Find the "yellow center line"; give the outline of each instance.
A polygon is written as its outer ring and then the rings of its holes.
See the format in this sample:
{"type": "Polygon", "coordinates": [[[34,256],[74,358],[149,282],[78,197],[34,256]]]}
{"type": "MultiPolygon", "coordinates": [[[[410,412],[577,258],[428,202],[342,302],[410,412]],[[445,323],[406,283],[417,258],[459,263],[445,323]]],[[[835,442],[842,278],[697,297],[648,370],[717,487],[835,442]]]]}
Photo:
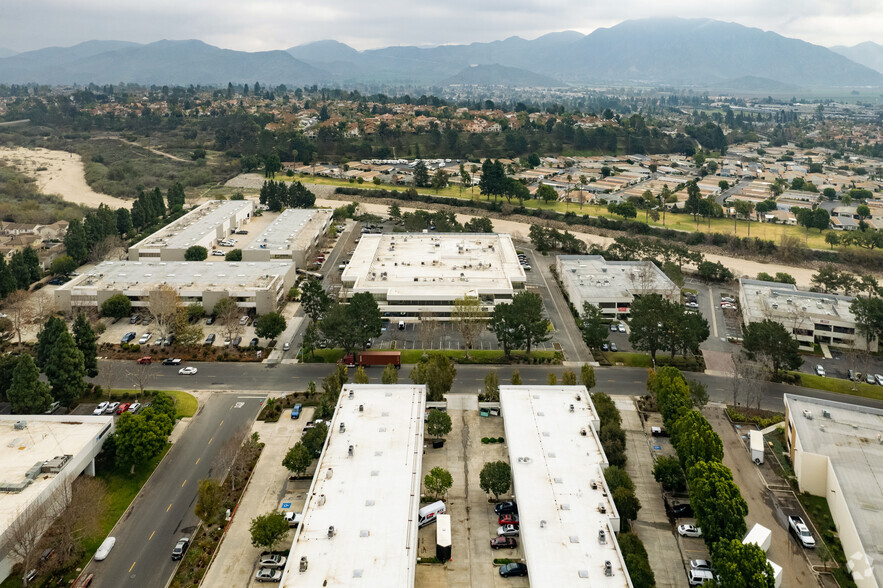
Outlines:
{"type": "Polygon", "coordinates": [[[151,540],[155,533],[155,529],[151,534],[148,540],[148,541],[151,540]]]}
{"type": "Polygon", "coordinates": [[[223,425],[224,421],[222,420],[219,425],[219,427],[223,425]]]}
{"type": "Polygon", "coordinates": [[[129,570],[130,573],[134,567],[134,566],[136,562],[133,561],[133,563],[129,570]]]}
{"type": "Polygon", "coordinates": [[[201,458],[198,458],[195,463],[195,465],[199,465],[198,464],[201,458]]]}
{"type": "Polygon", "coordinates": [[[182,482],[182,486],[183,488],[186,483],[186,480],[184,480],[183,484],[182,482]]]}
{"type": "Polygon", "coordinates": [[[167,513],[170,509],[172,505],[172,503],[170,503],[169,508],[168,506],[166,511],[167,513]]]}
{"type": "Polygon", "coordinates": [[[213,440],[213,436],[212,439],[211,437],[208,443],[210,445],[213,440]]]}

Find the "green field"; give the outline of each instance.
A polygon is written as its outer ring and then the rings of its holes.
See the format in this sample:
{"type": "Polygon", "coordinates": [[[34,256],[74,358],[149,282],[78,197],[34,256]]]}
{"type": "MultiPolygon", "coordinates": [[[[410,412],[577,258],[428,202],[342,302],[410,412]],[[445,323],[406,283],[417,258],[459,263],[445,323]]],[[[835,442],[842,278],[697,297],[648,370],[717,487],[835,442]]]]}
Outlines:
{"type": "MultiPolygon", "coordinates": [[[[468,363],[485,364],[494,364],[505,363],[503,350],[470,350],[468,363]]],[[[513,363],[546,363],[554,361],[558,352],[552,351],[532,351],[529,358],[522,352],[512,352],[513,363]]],[[[313,352],[313,357],[306,359],[305,363],[335,363],[344,357],[345,353],[343,349],[318,349],[313,352]]],[[[402,351],[402,364],[416,364],[425,353],[439,352],[439,350],[430,350],[415,349],[402,351]]],[[[467,362],[465,350],[444,350],[445,354],[456,362],[461,363],[467,362]]]]}
{"type": "Polygon", "coordinates": [[[816,375],[810,374],[799,373],[800,381],[800,385],[804,387],[879,400],[883,400],[883,387],[872,385],[862,382],[853,382],[844,379],[821,377],[816,375]]]}
{"type": "MultiPolygon", "coordinates": [[[[186,392],[180,391],[174,391],[163,390],[164,393],[175,398],[177,412],[176,419],[193,417],[198,409],[198,401],[194,396],[186,392]]],[[[131,389],[113,389],[113,395],[129,394],[129,396],[136,397],[139,391],[131,389]]],[[[129,398],[125,401],[130,401],[134,398],[129,398]]]]}

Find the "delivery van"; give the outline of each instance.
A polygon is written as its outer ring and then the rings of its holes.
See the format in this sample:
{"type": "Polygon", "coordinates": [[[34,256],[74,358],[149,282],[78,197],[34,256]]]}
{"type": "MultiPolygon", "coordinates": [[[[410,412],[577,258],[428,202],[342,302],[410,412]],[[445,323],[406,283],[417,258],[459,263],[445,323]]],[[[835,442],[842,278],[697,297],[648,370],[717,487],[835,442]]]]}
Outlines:
{"type": "Polygon", "coordinates": [[[420,528],[436,521],[438,515],[446,513],[446,507],[444,501],[437,501],[421,508],[418,512],[418,525],[420,528]]]}

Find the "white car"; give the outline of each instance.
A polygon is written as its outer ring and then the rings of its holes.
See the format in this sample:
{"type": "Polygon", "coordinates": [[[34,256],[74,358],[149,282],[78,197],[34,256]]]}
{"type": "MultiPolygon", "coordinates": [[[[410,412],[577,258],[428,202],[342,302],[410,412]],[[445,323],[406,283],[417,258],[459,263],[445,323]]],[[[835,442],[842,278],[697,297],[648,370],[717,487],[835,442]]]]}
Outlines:
{"type": "Polygon", "coordinates": [[[695,526],[690,524],[684,524],[678,526],[678,532],[681,536],[688,537],[693,537],[697,538],[702,536],[701,528],[695,526]]]}
{"type": "Polygon", "coordinates": [[[283,351],[288,351],[290,348],[290,344],[289,342],[285,342],[283,346],[283,351]]]}
{"type": "Polygon", "coordinates": [[[181,368],[178,373],[181,375],[193,375],[197,373],[197,368],[188,366],[188,367],[181,368]]]}
{"type": "Polygon", "coordinates": [[[121,404],[118,402],[112,402],[107,404],[105,410],[105,414],[113,414],[119,406],[121,404]]]}
{"type": "Polygon", "coordinates": [[[823,366],[819,364],[820,365],[816,365],[815,370],[816,374],[821,377],[825,377],[827,375],[823,366]]]}
{"type": "Polygon", "coordinates": [[[96,552],[94,558],[95,560],[100,561],[106,559],[115,544],[115,537],[107,537],[104,541],[100,546],[96,552]]]}
{"type": "Polygon", "coordinates": [[[731,297],[726,296],[722,296],[721,299],[722,301],[727,302],[734,303],[735,301],[735,299],[731,297]]]}
{"type": "Polygon", "coordinates": [[[146,344],[152,337],[152,333],[148,332],[147,332],[143,334],[139,340],[139,344],[146,344]]]}
{"type": "Polygon", "coordinates": [[[270,568],[280,568],[284,567],[287,558],[278,554],[269,553],[269,552],[262,553],[258,563],[259,567],[270,568]]]}
{"type": "Polygon", "coordinates": [[[226,253],[222,251],[218,250],[213,250],[211,254],[214,256],[226,256],[226,253]]]}
{"type": "Polygon", "coordinates": [[[518,537],[520,534],[518,525],[512,524],[506,524],[498,527],[497,532],[497,536],[518,537]]]}
{"type": "Polygon", "coordinates": [[[109,402],[105,401],[98,404],[98,405],[93,411],[93,415],[100,415],[104,414],[104,413],[107,408],[109,404],[109,402]]]}
{"type": "Polygon", "coordinates": [[[620,323],[618,326],[618,331],[621,333],[626,333],[626,328],[624,323],[620,323]]]}
{"type": "Polygon", "coordinates": [[[262,568],[256,573],[255,578],[257,582],[272,582],[277,583],[281,580],[282,573],[279,569],[262,568]]]}
{"type": "Polygon", "coordinates": [[[128,412],[133,413],[133,414],[138,412],[142,406],[141,403],[136,402],[129,405],[128,412]]]}
{"type": "Polygon", "coordinates": [[[708,560],[702,559],[695,559],[690,561],[690,568],[698,570],[711,570],[711,564],[708,560]]]}

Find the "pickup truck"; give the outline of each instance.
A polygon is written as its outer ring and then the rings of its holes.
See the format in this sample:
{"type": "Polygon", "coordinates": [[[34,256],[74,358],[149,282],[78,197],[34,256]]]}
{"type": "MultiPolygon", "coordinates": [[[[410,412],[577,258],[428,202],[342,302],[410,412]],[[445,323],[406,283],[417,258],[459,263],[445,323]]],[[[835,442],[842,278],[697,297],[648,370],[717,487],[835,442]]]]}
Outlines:
{"type": "Polygon", "coordinates": [[[801,544],[804,548],[815,548],[815,541],[808,527],[800,516],[793,515],[788,517],[790,531],[801,544]]]}

